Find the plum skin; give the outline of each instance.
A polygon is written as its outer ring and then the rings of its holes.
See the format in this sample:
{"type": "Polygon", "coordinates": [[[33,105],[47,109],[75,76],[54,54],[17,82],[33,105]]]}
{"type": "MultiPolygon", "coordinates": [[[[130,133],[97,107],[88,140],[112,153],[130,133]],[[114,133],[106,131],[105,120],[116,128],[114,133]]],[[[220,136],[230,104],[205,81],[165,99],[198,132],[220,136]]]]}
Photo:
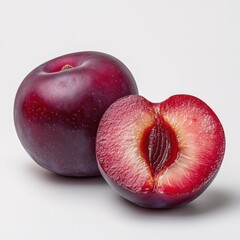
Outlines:
{"type": "Polygon", "coordinates": [[[161,194],[153,192],[142,193],[138,193],[132,192],[119,185],[107,176],[99,164],[99,168],[102,175],[105,180],[114,191],[125,199],[132,203],[133,203],[141,207],[147,208],[158,209],[163,209],[174,208],[178,207],[183,206],[191,202],[198,197],[207,189],[214,179],[216,177],[217,173],[203,186],[200,188],[192,192],[184,194],[173,194],[161,193],[161,194]]]}
{"type": "Polygon", "coordinates": [[[88,51],[68,54],[49,61],[41,65],[28,74],[21,84],[16,94],[14,105],[14,121],[17,134],[23,146],[30,156],[41,166],[49,170],[65,176],[99,176],[100,174],[96,161],[95,146],[96,133],[100,119],[107,108],[116,100],[124,96],[132,94],[138,94],[137,85],[132,75],[126,66],[120,61],[114,57],[104,53],[88,51]]]}

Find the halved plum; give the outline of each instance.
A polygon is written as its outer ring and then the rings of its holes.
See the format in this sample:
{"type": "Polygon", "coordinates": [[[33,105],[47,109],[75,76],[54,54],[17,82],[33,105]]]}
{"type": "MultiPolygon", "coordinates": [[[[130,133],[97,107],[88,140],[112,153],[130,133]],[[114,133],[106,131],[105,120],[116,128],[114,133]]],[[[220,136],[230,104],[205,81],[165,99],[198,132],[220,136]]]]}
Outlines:
{"type": "Polygon", "coordinates": [[[118,100],[109,107],[101,119],[97,134],[96,145],[96,150],[98,165],[103,176],[110,185],[122,196],[132,202],[143,207],[160,208],[166,208],[178,206],[186,203],[194,199],[202,193],[210,184],[219,170],[225,151],[225,141],[224,130],[217,116],[208,105],[196,97],[188,95],[175,95],[161,103],[152,103],[141,96],[130,96],[124,97],[118,100]]]}

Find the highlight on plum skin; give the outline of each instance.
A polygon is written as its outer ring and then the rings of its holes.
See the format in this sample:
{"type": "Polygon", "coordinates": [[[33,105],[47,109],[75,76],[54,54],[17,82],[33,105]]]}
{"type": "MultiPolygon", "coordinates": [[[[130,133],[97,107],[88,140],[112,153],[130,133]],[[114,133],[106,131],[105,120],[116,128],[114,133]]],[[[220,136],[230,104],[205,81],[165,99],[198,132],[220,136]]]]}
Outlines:
{"type": "Polygon", "coordinates": [[[183,205],[193,200],[201,194],[211,183],[215,177],[221,165],[224,156],[225,148],[225,137],[223,128],[218,118],[211,108],[201,100],[193,96],[187,95],[175,95],[160,103],[152,103],[141,96],[132,96],[120,98],[110,106],[104,114],[100,122],[97,134],[96,143],[96,151],[98,164],[100,171],[105,179],[116,192],[126,199],[134,203],[143,207],[156,208],[169,208],[183,205]]]}

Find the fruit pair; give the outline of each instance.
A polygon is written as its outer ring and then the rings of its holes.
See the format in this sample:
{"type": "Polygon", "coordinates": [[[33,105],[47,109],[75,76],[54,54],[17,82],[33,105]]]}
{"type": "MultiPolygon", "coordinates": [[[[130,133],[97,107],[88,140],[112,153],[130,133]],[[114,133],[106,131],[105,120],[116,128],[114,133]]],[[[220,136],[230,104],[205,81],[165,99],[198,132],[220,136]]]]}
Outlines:
{"type": "Polygon", "coordinates": [[[32,158],[40,165],[59,174],[70,176],[94,176],[99,175],[99,169],[108,183],[120,194],[127,199],[141,206],[157,208],[173,207],[189,202],[201,194],[209,185],[218,171],[224,155],[225,143],[224,131],[219,120],[212,110],[203,102],[195,97],[187,95],[179,95],[173,96],[162,103],[154,104],[139,96],[135,81],[129,70],[117,59],[106,54],[95,52],[82,52],[67,55],[54,59],[40,66],[31,72],[24,80],[20,86],[16,96],[14,108],[14,117],[17,133],[24,147],[32,158]]]}

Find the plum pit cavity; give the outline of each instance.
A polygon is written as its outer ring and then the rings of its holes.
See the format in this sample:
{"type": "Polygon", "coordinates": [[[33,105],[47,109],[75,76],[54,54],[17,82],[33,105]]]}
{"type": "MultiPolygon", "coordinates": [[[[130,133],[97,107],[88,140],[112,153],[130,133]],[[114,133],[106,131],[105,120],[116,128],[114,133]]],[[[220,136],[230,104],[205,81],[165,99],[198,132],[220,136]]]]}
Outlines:
{"type": "Polygon", "coordinates": [[[178,142],[176,138],[175,134],[173,130],[164,120],[161,115],[157,114],[154,124],[147,128],[144,132],[141,142],[140,146],[141,152],[144,158],[148,164],[151,172],[154,178],[155,178],[168,167],[177,159],[179,150],[178,146],[178,142]]]}

